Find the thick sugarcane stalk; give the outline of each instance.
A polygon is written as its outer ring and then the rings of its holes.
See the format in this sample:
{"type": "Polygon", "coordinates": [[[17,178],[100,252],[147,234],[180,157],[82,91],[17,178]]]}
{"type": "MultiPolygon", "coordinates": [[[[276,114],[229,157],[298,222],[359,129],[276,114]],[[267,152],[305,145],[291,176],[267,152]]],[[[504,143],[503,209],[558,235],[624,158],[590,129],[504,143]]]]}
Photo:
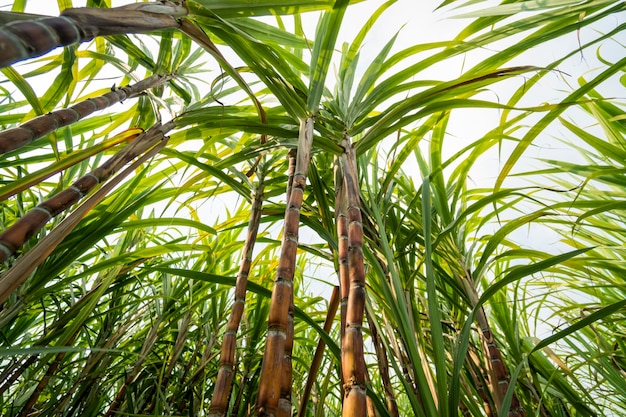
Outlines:
{"type": "Polygon", "coordinates": [[[140,135],[134,142],[127,146],[99,167],[79,179],[68,188],[58,193],[54,196],[35,207],[0,235],[0,262],[4,262],[34,234],[40,230],[51,219],[81,199],[98,184],[104,182],[124,165],[165,138],[165,133],[174,127],[174,122],[170,122],[164,125],[156,125],[140,135]]]}
{"type": "Polygon", "coordinates": [[[364,355],[362,328],[365,306],[365,282],[364,261],[362,248],[363,242],[363,232],[362,217],[360,207],[360,193],[355,154],[347,135],[342,142],[344,149],[342,156],[342,162],[347,200],[348,230],[348,263],[350,286],[347,309],[345,334],[341,351],[344,395],[342,417],[363,417],[367,415],[366,376],[366,367],[364,355]]]}
{"type": "Polygon", "coordinates": [[[232,387],[236,346],[236,337],[244,310],[248,278],[252,262],[254,249],[260,222],[262,209],[264,185],[264,179],[261,173],[259,177],[259,182],[252,198],[252,204],[247,235],[243,250],[235,287],[234,302],[223,339],[220,360],[220,365],[210,406],[208,416],[212,417],[225,416],[232,387]]]}
{"type": "MultiPolygon", "coordinates": [[[[336,219],[338,240],[338,249],[337,253],[338,259],[338,272],[340,284],[341,300],[341,319],[340,334],[341,346],[344,346],[344,340],[346,327],[347,307],[350,289],[349,263],[348,258],[349,250],[348,223],[347,211],[348,203],[344,176],[344,172],[341,166],[340,158],[336,158],[334,175],[335,193],[336,219]]],[[[377,417],[378,415],[371,399],[367,397],[367,413],[368,417],[377,417]]],[[[342,387],[344,386],[344,374],[340,369],[340,379],[342,387]]],[[[369,376],[366,371],[366,380],[369,380],[369,376]]]]}
{"type": "MultiPolygon", "coordinates": [[[[488,357],[488,362],[491,379],[492,390],[497,405],[499,409],[503,402],[506,393],[510,384],[510,375],[505,365],[499,348],[494,338],[488,323],[483,309],[481,308],[477,316],[477,320],[481,329],[485,351],[488,357]]],[[[514,393],[507,416],[510,417],[524,417],[525,413],[515,393],[514,393]]]]}
{"type": "MultiPolygon", "coordinates": [[[[489,373],[491,389],[497,409],[501,408],[505,396],[510,384],[510,375],[504,363],[503,358],[497,343],[494,338],[486,315],[483,308],[481,306],[476,315],[476,320],[481,330],[484,355],[487,360],[486,363],[489,373]]],[[[470,271],[466,269],[466,276],[461,278],[461,281],[471,302],[473,307],[477,306],[479,298],[474,287],[473,278],[470,271]]],[[[525,413],[515,393],[513,395],[507,417],[524,417],[525,413]]]]}
{"type": "Polygon", "coordinates": [[[160,85],[171,79],[171,75],[165,76],[153,75],[133,85],[114,89],[101,96],[87,99],[68,108],[55,111],[35,118],[17,127],[0,132],[0,154],[8,152],[26,145],[62,127],[72,124],[93,113],[104,109],[112,105],[137,96],[146,90],[160,85]]]}
{"type": "Polygon", "coordinates": [[[165,29],[178,28],[180,25],[177,19],[187,15],[188,11],[185,7],[168,1],[162,2],[137,3],[109,9],[95,8],[69,8],[64,10],[59,17],[49,17],[33,20],[19,20],[0,27],[0,69],[22,60],[40,56],[58,47],[84,42],[99,36],[135,33],[146,33],[165,29]]]}
{"type": "MultiPolygon", "coordinates": [[[[340,321],[340,337],[342,349],[344,344],[346,329],[347,308],[350,290],[349,259],[348,217],[347,212],[348,204],[344,174],[340,158],[335,158],[335,170],[334,174],[335,194],[336,220],[338,240],[338,267],[337,271],[339,276],[341,298],[340,301],[341,306],[340,321]]],[[[367,413],[368,417],[377,417],[378,415],[371,399],[367,397],[367,413]]],[[[344,374],[342,369],[340,369],[340,378],[341,386],[344,387],[344,374]]],[[[369,382],[369,376],[366,371],[365,377],[369,382]]]]}
{"type": "MultiPolygon", "coordinates": [[[[291,403],[293,370],[292,363],[292,356],[294,340],[294,295],[292,291],[291,299],[289,304],[286,335],[282,367],[280,386],[280,397],[276,417],[292,417],[291,403]]],[[[289,163],[288,180],[286,191],[286,201],[290,201],[290,197],[293,189],[293,185],[296,167],[297,155],[297,150],[291,149],[288,154],[289,163]]]]}
{"type": "Polygon", "coordinates": [[[276,417],[292,417],[292,405],[291,401],[292,389],[292,381],[293,375],[292,356],[294,340],[294,296],[292,292],[288,310],[286,335],[281,368],[280,387],[280,396],[277,410],[276,417]]]}
{"type": "Polygon", "coordinates": [[[313,137],[314,119],[310,117],[301,121],[295,174],[293,184],[285,214],[283,237],[280,258],[270,304],[267,341],[261,371],[257,401],[256,411],[259,416],[275,416],[277,412],[280,396],[282,368],[288,329],[289,309],[293,292],[293,282],[298,242],[298,233],[300,213],[310,160],[310,154],[313,137]]]}

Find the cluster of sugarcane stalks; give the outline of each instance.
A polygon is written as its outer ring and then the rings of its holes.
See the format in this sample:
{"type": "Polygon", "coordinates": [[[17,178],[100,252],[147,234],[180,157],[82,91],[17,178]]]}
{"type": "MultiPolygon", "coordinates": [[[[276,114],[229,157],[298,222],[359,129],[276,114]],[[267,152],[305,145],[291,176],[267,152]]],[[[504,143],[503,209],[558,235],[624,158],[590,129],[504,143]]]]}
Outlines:
{"type": "MultiPolygon", "coordinates": [[[[366,392],[366,368],[364,354],[362,329],[365,307],[365,277],[363,253],[363,230],[360,206],[360,195],[355,156],[349,137],[345,136],[342,145],[345,151],[337,161],[335,169],[336,183],[339,270],[341,298],[341,377],[344,391],[343,406],[343,416],[365,416],[369,414],[366,392]]],[[[286,209],[281,255],[273,290],[270,307],[267,342],[262,365],[256,411],[259,416],[291,416],[291,385],[292,375],[291,352],[293,345],[293,283],[298,240],[299,220],[309,163],[314,123],[313,117],[301,122],[297,156],[291,155],[289,182],[287,188],[288,203],[286,209]]],[[[325,326],[328,330],[332,320],[327,318],[325,326]]],[[[301,404],[301,414],[307,405],[301,404]]],[[[324,347],[320,345],[318,351],[324,347]]]]}
{"type": "MultiPolygon", "coordinates": [[[[298,150],[292,149],[288,154],[288,178],[286,190],[286,199],[288,203],[285,218],[285,228],[283,244],[283,250],[276,280],[275,293],[279,295],[272,302],[274,314],[270,313],[270,329],[268,345],[275,348],[275,352],[266,350],[266,357],[275,358],[273,363],[264,359],[264,370],[261,375],[261,387],[257,412],[261,415],[291,416],[292,366],[291,356],[293,347],[294,308],[293,291],[293,284],[298,238],[299,217],[308,167],[310,160],[310,149],[312,142],[313,118],[302,123],[298,150]],[[279,307],[287,310],[286,315],[275,314],[279,307]],[[276,323],[276,317],[287,318],[281,323],[276,323]],[[282,349],[276,345],[282,341],[282,349]],[[271,388],[267,381],[274,382],[271,388]],[[276,307],[280,301],[284,304],[276,307]],[[274,396],[266,395],[271,392],[274,396]]],[[[246,285],[252,259],[252,252],[259,226],[261,213],[263,181],[261,176],[252,204],[249,227],[235,289],[235,300],[223,339],[219,368],[208,416],[217,417],[225,417],[232,386],[237,331],[245,303],[246,285]]],[[[335,307],[328,316],[324,328],[329,333],[338,302],[330,301],[335,307]]],[[[324,344],[319,343],[314,364],[320,365],[324,344]]],[[[305,392],[310,392],[313,380],[309,378],[305,392]]],[[[302,404],[301,414],[306,406],[306,394],[302,404]]],[[[311,376],[317,372],[312,371],[311,376]]]]}
{"type": "MultiPolygon", "coordinates": [[[[341,143],[344,151],[335,161],[335,190],[338,268],[341,314],[341,382],[343,390],[343,417],[362,417],[375,414],[366,394],[367,372],[365,361],[362,329],[365,312],[365,275],[363,251],[363,221],[360,206],[360,191],[355,153],[349,136],[345,135],[341,143]]],[[[287,204],[281,253],[270,305],[267,340],[261,371],[256,410],[257,415],[285,417],[292,415],[292,353],[294,338],[294,279],[300,217],[311,153],[315,120],[311,116],[301,122],[298,147],[289,153],[289,177],[286,194],[287,204]]],[[[87,41],[96,36],[148,32],[166,29],[180,29],[210,52],[223,64],[228,64],[206,35],[189,21],[180,21],[188,12],[185,7],[171,2],[140,3],[109,9],[66,9],[60,16],[28,21],[16,21],[0,27],[0,68],[28,58],[39,56],[57,47],[87,41]]],[[[65,211],[111,177],[130,161],[141,155],[148,157],[156,153],[175,123],[153,126],[102,165],[74,182],[71,186],[35,207],[0,235],[0,262],[6,261],[54,217],[65,211]]],[[[264,182],[262,173],[252,203],[248,232],[235,288],[235,299],[223,339],[219,369],[208,416],[226,416],[234,373],[237,333],[244,311],[247,282],[261,216],[264,182]]],[[[169,80],[171,76],[152,76],[140,82],[38,117],[19,126],[0,133],[0,154],[15,150],[111,105],[136,96],[169,80]]],[[[484,356],[488,359],[489,383],[498,410],[509,387],[509,375],[482,308],[476,317],[482,334],[484,356]]],[[[371,334],[379,363],[389,414],[395,417],[399,415],[391,384],[386,353],[376,328],[372,325],[371,334]]],[[[25,279],[33,263],[25,269],[12,268],[0,277],[0,305],[25,279]]],[[[126,387],[138,375],[141,359],[115,397],[106,415],[113,415],[125,394],[126,387]]],[[[251,97],[258,109],[261,120],[265,124],[265,114],[260,104],[232,67],[230,73],[251,97]]],[[[524,416],[517,397],[513,393],[509,417],[524,416]]],[[[335,294],[323,329],[329,333],[336,307],[335,294]]],[[[61,352],[39,384],[44,385],[63,356],[61,352]]],[[[472,301],[478,300],[470,275],[465,282],[472,301]]],[[[41,391],[38,386],[23,410],[30,411],[41,391]]],[[[320,343],[310,375],[315,375],[323,347],[320,343]]],[[[299,412],[302,416],[306,407],[306,393],[299,412]]],[[[489,398],[486,394],[482,399],[488,407],[489,398]]],[[[16,265],[28,263],[24,256],[16,265]]],[[[304,392],[310,392],[310,380],[304,392]]]]}
{"type": "MultiPolygon", "coordinates": [[[[130,161],[152,149],[159,143],[163,143],[166,138],[165,134],[175,127],[175,122],[171,121],[165,124],[158,124],[129,138],[134,140],[100,166],[77,180],[69,187],[36,206],[0,234],[0,262],[6,261],[53,218],[68,209],[91,192],[96,186],[105,182],[130,161]]],[[[0,132],[0,154],[17,149],[62,127],[70,125],[97,111],[129,98],[135,97],[170,80],[172,76],[153,75],[135,84],[117,89],[98,97],[88,99],[65,109],[57,110],[30,120],[17,127],[0,132]]],[[[21,35],[20,42],[26,42],[36,33],[35,29],[44,30],[45,24],[51,24],[58,30],[62,30],[65,26],[55,23],[56,17],[43,21],[23,21],[4,26],[0,30],[0,43],[5,49],[10,42],[5,39],[8,33],[14,36],[21,35]]],[[[36,263],[32,261],[26,267],[19,267],[26,262],[21,261],[0,276],[0,303],[3,303],[26,278],[28,270],[32,270],[36,263]]],[[[70,229],[62,231],[58,230],[56,245],[62,239],[60,235],[69,233],[70,229]]],[[[2,57],[14,61],[22,55],[9,55],[2,57]]],[[[41,252],[49,253],[54,246],[49,243],[49,247],[41,252]]],[[[34,47],[26,44],[25,48],[34,51],[34,47]]],[[[33,258],[36,254],[30,253],[28,257],[33,258]]],[[[5,199],[12,194],[5,194],[5,199]]],[[[116,181],[121,181],[122,175],[116,181]]],[[[103,198],[103,193],[97,198],[103,198]]]]}

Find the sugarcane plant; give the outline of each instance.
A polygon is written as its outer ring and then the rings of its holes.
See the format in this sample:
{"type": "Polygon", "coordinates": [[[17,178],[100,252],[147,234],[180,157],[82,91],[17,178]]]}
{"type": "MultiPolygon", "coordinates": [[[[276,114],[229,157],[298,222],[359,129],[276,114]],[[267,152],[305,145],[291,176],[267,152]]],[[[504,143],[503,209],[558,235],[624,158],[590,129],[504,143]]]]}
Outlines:
{"type": "Polygon", "coordinates": [[[341,345],[342,349],[342,378],[344,385],[343,416],[356,416],[365,415],[367,410],[365,377],[366,371],[364,352],[362,327],[365,313],[365,272],[362,246],[363,242],[363,228],[360,203],[357,168],[355,154],[349,137],[344,137],[341,142],[344,152],[340,159],[341,171],[344,177],[339,179],[343,191],[341,195],[345,200],[341,205],[345,207],[347,227],[347,269],[348,275],[347,279],[339,277],[341,281],[349,285],[346,307],[345,327],[341,345]]]}
{"type": "Polygon", "coordinates": [[[624,83],[623,24],[615,23],[626,5],[617,1],[511,1],[487,5],[448,0],[432,6],[434,15],[470,19],[466,27],[432,40],[424,30],[406,44],[401,37],[410,26],[390,35],[377,51],[371,45],[391,13],[412,14],[417,6],[391,1],[232,1],[202,0],[139,2],[113,7],[108,0],[87,0],[85,8],[58,1],[59,16],[43,16],[34,1],[17,1],[0,14],[0,299],[0,414],[10,416],[184,415],[235,416],[593,416],[626,414],[624,314],[624,107],[613,91],[624,83]],[[595,69],[577,79],[569,77],[578,62],[596,56],[595,69]],[[546,94],[548,81],[556,79],[562,94],[546,94]],[[480,112],[484,125],[463,118],[467,111],[480,112]],[[355,17],[360,8],[368,10],[365,20],[355,17]],[[344,35],[357,22],[356,35],[344,35]]]}

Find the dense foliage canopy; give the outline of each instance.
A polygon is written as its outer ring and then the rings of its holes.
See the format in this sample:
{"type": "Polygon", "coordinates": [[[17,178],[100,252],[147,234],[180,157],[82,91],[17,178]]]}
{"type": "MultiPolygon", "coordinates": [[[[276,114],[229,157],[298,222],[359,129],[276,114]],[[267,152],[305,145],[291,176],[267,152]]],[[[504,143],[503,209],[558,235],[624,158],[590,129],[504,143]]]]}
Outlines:
{"type": "Polygon", "coordinates": [[[626,414],[626,153],[624,21],[626,3],[612,0],[447,1],[417,6],[414,1],[286,0],[197,0],[114,4],[109,0],[87,0],[85,9],[63,0],[43,18],[40,1],[15,0],[0,16],[0,262],[0,414],[7,416],[248,416],[617,416],[626,414]],[[433,15],[439,20],[431,25],[414,18],[433,15]]]}

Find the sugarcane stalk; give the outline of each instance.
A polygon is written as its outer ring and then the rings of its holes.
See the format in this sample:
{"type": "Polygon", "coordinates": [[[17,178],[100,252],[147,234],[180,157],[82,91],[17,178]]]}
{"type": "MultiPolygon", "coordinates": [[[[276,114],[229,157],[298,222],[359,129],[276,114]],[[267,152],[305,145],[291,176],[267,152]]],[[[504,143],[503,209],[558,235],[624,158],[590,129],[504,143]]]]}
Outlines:
{"type": "Polygon", "coordinates": [[[40,355],[35,354],[30,356],[22,363],[16,362],[12,363],[10,367],[6,368],[0,376],[0,395],[4,396],[5,391],[13,386],[13,383],[35,362],[36,362],[40,355]]]}
{"type": "Polygon", "coordinates": [[[370,333],[375,350],[378,362],[378,367],[385,393],[387,408],[391,417],[399,417],[399,411],[397,405],[397,403],[391,381],[389,370],[389,364],[387,354],[384,346],[379,336],[377,326],[374,324],[372,316],[370,313],[369,308],[366,308],[366,315],[369,325],[370,333]]]}
{"type": "MultiPolygon", "coordinates": [[[[341,158],[335,158],[335,170],[334,174],[335,194],[336,218],[338,241],[338,249],[337,253],[338,259],[338,272],[340,284],[341,298],[341,318],[340,335],[341,345],[344,345],[346,326],[347,308],[350,290],[349,257],[348,217],[347,213],[348,201],[346,191],[346,186],[344,177],[345,173],[341,166],[341,158]]],[[[378,415],[371,398],[367,397],[367,415],[370,417],[377,417],[378,415]]],[[[340,369],[340,379],[342,387],[344,386],[344,373],[340,369]]],[[[366,368],[365,378],[369,382],[369,375],[366,368]]]]}
{"type": "MultiPolygon", "coordinates": [[[[506,393],[510,384],[510,375],[504,363],[502,354],[493,335],[484,309],[480,307],[476,315],[476,319],[481,331],[484,354],[487,360],[486,362],[489,373],[491,389],[497,409],[501,408],[506,393]]],[[[466,268],[466,276],[461,278],[460,280],[465,289],[472,306],[475,307],[478,303],[479,298],[474,287],[473,278],[470,271],[466,268]]],[[[513,395],[508,413],[508,417],[524,417],[525,413],[515,393],[513,395]]]]}
{"type": "Polygon", "coordinates": [[[293,283],[298,242],[298,230],[304,190],[306,185],[306,178],[310,162],[310,154],[313,137],[314,118],[310,117],[301,121],[295,172],[293,184],[285,214],[283,235],[280,258],[271,298],[268,323],[268,334],[261,371],[256,409],[256,413],[261,416],[276,416],[280,396],[281,378],[286,344],[289,316],[289,309],[293,292],[293,283]]]}
{"type": "Polygon", "coordinates": [[[365,305],[365,282],[364,261],[362,248],[363,242],[363,232],[362,217],[360,207],[360,195],[355,153],[350,142],[350,138],[346,135],[342,141],[344,152],[342,156],[342,163],[347,201],[348,237],[348,265],[350,285],[347,308],[345,333],[341,352],[344,395],[342,417],[363,417],[367,415],[366,376],[362,329],[365,305]]]}
{"type": "Polygon", "coordinates": [[[236,346],[236,337],[244,310],[248,278],[252,262],[253,250],[255,245],[261,217],[264,194],[264,176],[260,174],[258,184],[253,196],[248,230],[235,286],[234,302],[223,339],[218,372],[208,414],[209,417],[225,416],[232,387],[236,346]]]}
{"type": "Polygon", "coordinates": [[[294,296],[292,292],[288,310],[286,336],[281,368],[280,389],[280,396],[277,410],[276,417],[292,417],[292,405],[291,401],[292,389],[293,367],[292,362],[292,354],[294,342],[294,296]]]}
{"type": "Polygon", "coordinates": [[[6,67],[16,62],[30,58],[40,56],[58,47],[84,42],[92,39],[97,36],[137,33],[147,33],[159,30],[178,28],[180,25],[177,19],[188,14],[187,9],[183,6],[167,1],[160,2],[138,3],[112,8],[69,8],[64,10],[59,17],[47,17],[40,19],[15,21],[0,27],[0,68],[6,67]]]}
{"type": "Polygon", "coordinates": [[[472,382],[478,395],[483,400],[483,407],[485,411],[485,415],[488,417],[496,417],[492,407],[493,399],[488,394],[488,392],[485,388],[484,381],[488,381],[488,377],[476,351],[476,347],[472,344],[468,348],[467,357],[466,359],[469,365],[468,371],[472,379],[472,382]]]}
{"type": "MultiPolygon", "coordinates": [[[[277,413],[277,417],[292,417],[291,403],[293,370],[292,361],[292,356],[294,340],[294,295],[292,291],[288,312],[287,323],[287,327],[283,359],[280,386],[280,396],[277,413]]],[[[297,154],[297,150],[291,149],[288,154],[289,163],[288,180],[286,191],[286,201],[289,201],[293,189],[293,185],[296,167],[297,154]]]]}
{"type": "Polygon", "coordinates": [[[170,80],[173,76],[169,75],[163,76],[155,74],[135,84],[115,89],[103,95],[85,100],[65,109],[61,109],[35,118],[17,127],[0,132],[0,154],[14,150],[26,145],[60,128],[76,122],[91,114],[128,99],[136,97],[146,90],[160,85],[170,80]]]}
{"type": "MultiPolygon", "coordinates": [[[[483,308],[477,315],[477,320],[481,328],[481,332],[483,336],[483,343],[488,359],[489,368],[491,379],[492,390],[498,409],[500,409],[510,384],[510,375],[503,361],[503,358],[497,343],[494,338],[488,323],[483,308]]],[[[524,417],[525,413],[515,393],[511,401],[510,408],[508,412],[508,417],[524,417]]]]}
{"type": "MultiPolygon", "coordinates": [[[[348,262],[348,230],[347,207],[347,199],[345,189],[344,175],[339,158],[335,158],[335,180],[334,178],[335,189],[336,220],[338,241],[338,249],[337,253],[338,259],[338,270],[341,298],[340,302],[341,308],[340,314],[341,318],[340,335],[340,339],[342,343],[345,335],[347,307],[350,285],[348,262]]],[[[343,374],[341,374],[341,381],[343,386],[343,374]]]]}
{"type": "MultiPolygon", "coordinates": [[[[0,262],[4,262],[32,236],[42,228],[48,221],[62,212],[82,198],[98,184],[104,182],[128,162],[144,152],[165,138],[165,133],[174,127],[174,122],[170,122],[164,125],[156,125],[140,135],[135,141],[127,146],[99,167],[80,178],[69,187],[35,207],[0,235],[0,262]]],[[[4,294],[6,289],[2,285],[2,280],[0,280],[0,294],[4,294]]]]}
{"type": "MultiPolygon", "coordinates": [[[[337,252],[338,262],[338,271],[340,286],[341,298],[340,337],[342,349],[344,345],[347,324],[347,308],[350,290],[349,246],[348,227],[349,222],[347,213],[348,207],[348,200],[346,191],[345,172],[342,168],[341,158],[335,158],[335,170],[334,174],[335,194],[336,220],[338,240],[338,248],[337,252]]],[[[367,416],[372,417],[377,417],[378,414],[371,399],[367,396],[367,416]]],[[[340,371],[340,380],[342,388],[345,385],[343,367],[340,371]]],[[[365,378],[369,382],[369,376],[366,368],[365,378]]]]}

